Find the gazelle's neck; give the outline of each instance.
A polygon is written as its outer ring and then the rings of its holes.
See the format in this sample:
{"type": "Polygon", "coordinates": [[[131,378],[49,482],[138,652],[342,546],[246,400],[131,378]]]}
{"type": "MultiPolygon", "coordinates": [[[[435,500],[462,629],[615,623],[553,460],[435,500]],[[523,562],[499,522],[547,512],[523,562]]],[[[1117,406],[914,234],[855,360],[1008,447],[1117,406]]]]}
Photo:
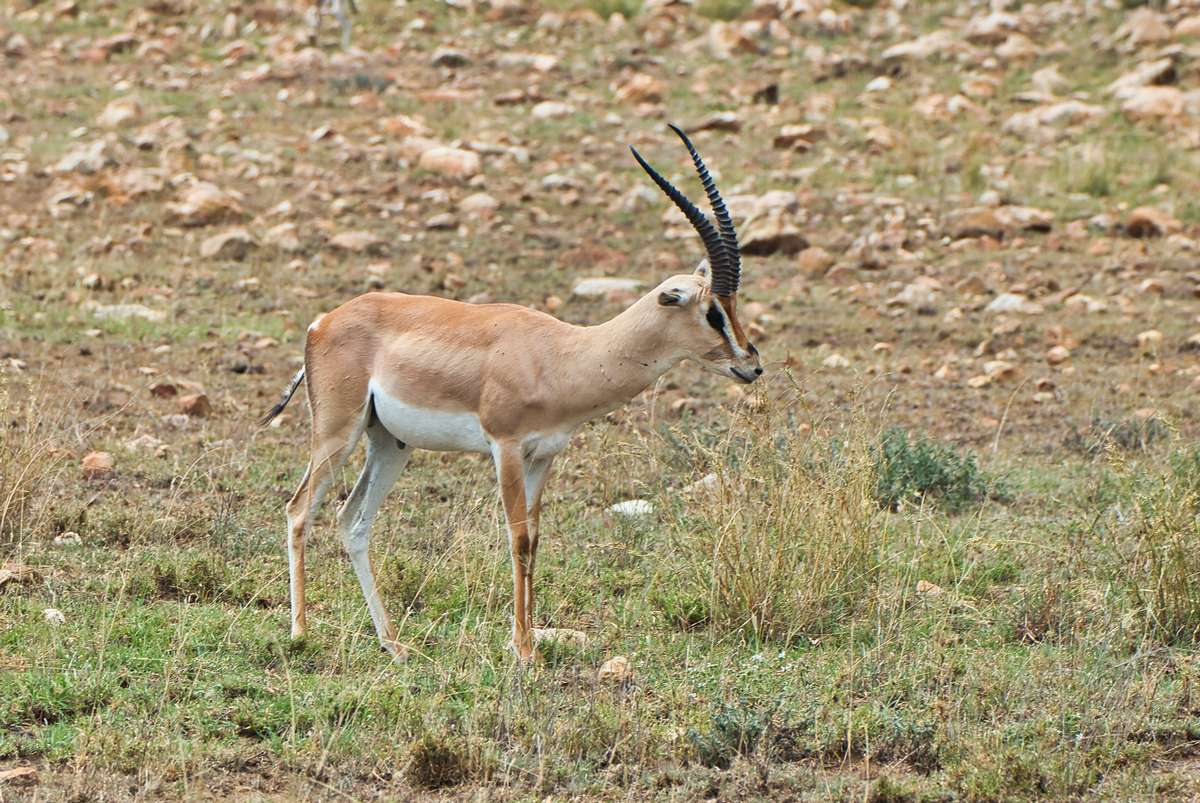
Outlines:
{"type": "Polygon", "coordinates": [[[590,417],[606,413],[630,400],[682,360],[685,354],[668,340],[661,324],[656,298],[649,294],[609,321],[598,325],[575,329],[576,343],[571,357],[562,368],[572,390],[571,406],[580,409],[590,417]]]}

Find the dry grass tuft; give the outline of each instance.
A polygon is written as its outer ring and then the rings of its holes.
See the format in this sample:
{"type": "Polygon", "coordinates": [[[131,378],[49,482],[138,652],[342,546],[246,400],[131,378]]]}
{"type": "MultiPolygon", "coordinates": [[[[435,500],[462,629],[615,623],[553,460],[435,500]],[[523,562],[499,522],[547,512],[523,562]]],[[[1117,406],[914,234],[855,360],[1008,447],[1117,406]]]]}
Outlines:
{"type": "Polygon", "coordinates": [[[874,498],[876,478],[870,440],[860,428],[829,440],[812,437],[790,420],[787,411],[766,410],[746,416],[720,445],[696,448],[695,458],[714,472],[718,480],[710,493],[696,494],[672,526],[676,550],[686,558],[683,569],[683,599],[703,600],[711,623],[722,630],[744,630],[756,638],[789,642],[800,636],[827,632],[839,621],[845,621],[871,599],[886,532],[886,516],[874,498]]]}

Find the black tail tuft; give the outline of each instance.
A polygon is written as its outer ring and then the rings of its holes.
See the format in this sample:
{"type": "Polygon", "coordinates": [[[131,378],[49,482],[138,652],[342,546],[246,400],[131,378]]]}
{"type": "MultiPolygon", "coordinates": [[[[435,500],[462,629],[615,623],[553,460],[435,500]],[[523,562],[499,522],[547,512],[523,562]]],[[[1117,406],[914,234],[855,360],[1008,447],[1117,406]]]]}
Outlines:
{"type": "Polygon", "coordinates": [[[289,385],[285,390],[279,402],[264,416],[259,421],[259,426],[266,426],[282,412],[290,401],[305,376],[305,368],[302,367],[294,376],[289,385]]]}

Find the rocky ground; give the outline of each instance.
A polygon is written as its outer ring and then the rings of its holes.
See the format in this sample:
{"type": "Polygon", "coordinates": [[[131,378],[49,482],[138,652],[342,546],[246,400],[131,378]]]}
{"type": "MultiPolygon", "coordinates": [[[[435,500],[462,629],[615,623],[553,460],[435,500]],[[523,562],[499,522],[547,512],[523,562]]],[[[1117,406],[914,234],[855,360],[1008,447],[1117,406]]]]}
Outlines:
{"type": "MultiPolygon", "coordinates": [[[[350,50],[342,51],[333,19],[315,36],[300,2],[7,0],[0,10],[0,396],[9,435],[0,499],[0,554],[15,567],[46,563],[47,597],[8,599],[0,623],[49,608],[82,582],[80,565],[114,565],[108,595],[147,550],[210,539],[219,524],[252,535],[269,564],[263,632],[284,622],[278,509],[300,477],[307,415],[298,404],[265,433],[253,425],[299,365],[304,329],[316,315],[370,288],[527,304],[580,324],[603,321],[668,274],[693,267],[701,252],[695,235],[630,158],[631,144],[697,200],[703,196],[668,121],[687,129],[721,183],[746,253],[741,309],[769,374],[751,394],[685,366],[580,444],[592,470],[658,426],[721,432],[742,402],[787,404],[792,425],[815,432],[861,418],[877,430],[894,426],[979,453],[988,469],[1013,476],[1015,496],[988,517],[1008,536],[1035,517],[1078,503],[1080,521],[1092,513],[1079,486],[1053,486],[1057,476],[1096,478],[1105,460],[1161,462],[1200,433],[1194,401],[1200,378],[1200,3],[827,1],[823,0],[598,0],[358,1],[350,50]],[[86,561],[46,548],[70,532],[90,551],[86,561]]],[[[0,733],[0,766],[38,765],[52,795],[92,778],[135,777],[130,794],[186,794],[187,778],[248,761],[176,756],[178,770],[154,774],[68,716],[54,723],[25,712],[0,733]]],[[[285,745],[271,725],[250,753],[292,790],[328,780],[320,746],[298,746],[295,721],[285,745]]],[[[491,770],[472,746],[473,789],[616,796],[645,785],[610,772],[590,787],[491,770]]],[[[583,467],[564,472],[565,526],[653,483],[636,467],[601,484],[583,467]]],[[[411,489],[436,506],[487,497],[473,462],[425,460],[411,489]]],[[[876,778],[853,750],[839,771],[827,756],[795,789],[859,796],[876,778]]],[[[914,792],[991,799],[1040,793],[1020,779],[972,786],[943,765],[944,775],[911,782],[914,792]]],[[[0,666],[40,677],[55,674],[51,636],[37,650],[0,635],[0,666]]],[[[1041,794],[1088,796],[1104,786],[1060,783],[1057,774],[1041,794]]],[[[361,629],[352,586],[341,585],[350,628],[361,629]]],[[[361,769],[349,792],[373,796],[372,771],[361,769]]],[[[708,775],[676,787],[682,796],[707,794],[708,775]]],[[[503,631],[503,605],[495,603],[488,628],[503,631]]]]}

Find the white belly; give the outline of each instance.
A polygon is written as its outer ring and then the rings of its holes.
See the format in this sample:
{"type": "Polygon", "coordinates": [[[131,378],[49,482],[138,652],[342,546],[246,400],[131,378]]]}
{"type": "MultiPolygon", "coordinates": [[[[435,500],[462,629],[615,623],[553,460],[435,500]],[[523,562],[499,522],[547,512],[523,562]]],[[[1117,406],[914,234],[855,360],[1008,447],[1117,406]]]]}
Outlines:
{"type": "Polygon", "coordinates": [[[374,398],[376,414],[383,425],[395,437],[410,447],[438,451],[462,451],[490,453],[490,447],[477,415],[470,412],[450,412],[425,409],[408,404],[386,394],[372,381],[368,386],[374,398]]]}

